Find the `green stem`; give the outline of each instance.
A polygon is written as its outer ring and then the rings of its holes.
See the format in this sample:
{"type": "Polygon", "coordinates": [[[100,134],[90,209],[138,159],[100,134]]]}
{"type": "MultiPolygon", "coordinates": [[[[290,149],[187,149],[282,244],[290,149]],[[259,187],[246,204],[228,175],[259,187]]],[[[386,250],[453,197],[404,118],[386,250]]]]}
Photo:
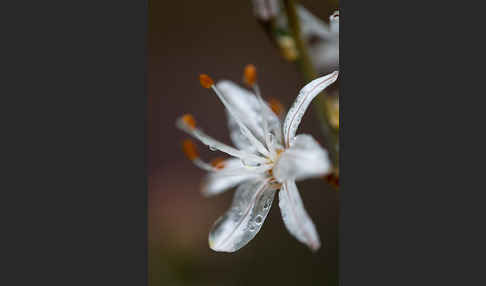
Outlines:
{"type": "Polygon", "coordinates": [[[314,68],[311,62],[310,58],[308,54],[308,49],[306,43],[302,39],[299,20],[297,14],[294,1],[292,0],[284,0],[285,9],[287,14],[288,22],[293,36],[296,43],[296,46],[299,53],[299,61],[300,67],[306,78],[306,80],[314,79],[318,75],[314,68]]]}

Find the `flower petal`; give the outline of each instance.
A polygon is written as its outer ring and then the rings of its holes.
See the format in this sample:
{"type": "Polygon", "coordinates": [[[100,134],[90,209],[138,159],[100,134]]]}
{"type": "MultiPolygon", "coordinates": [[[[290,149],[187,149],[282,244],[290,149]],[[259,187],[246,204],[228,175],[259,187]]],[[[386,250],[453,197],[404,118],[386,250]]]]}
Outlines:
{"type": "Polygon", "coordinates": [[[253,172],[246,167],[244,167],[240,159],[228,159],[224,161],[224,169],[214,172],[210,172],[205,178],[202,185],[202,193],[206,196],[212,196],[218,194],[236,186],[243,182],[261,177],[262,176],[261,172],[253,172]]]}
{"type": "Polygon", "coordinates": [[[280,207],[284,223],[288,231],[301,242],[309,246],[315,252],[320,246],[320,242],[318,234],[314,225],[304,208],[303,203],[294,180],[289,180],[282,183],[282,188],[279,193],[279,207],[280,207]]]}
{"type": "Polygon", "coordinates": [[[335,71],[327,75],[316,79],[312,81],[306,85],[300,90],[299,94],[293,104],[293,105],[287,114],[284,123],[283,130],[285,145],[287,148],[291,145],[295,135],[298,127],[304,114],[312,100],[322,91],[327,87],[336,81],[338,75],[338,71],[335,71]]]}
{"type": "Polygon", "coordinates": [[[331,40],[321,41],[316,43],[309,47],[309,54],[319,73],[327,73],[332,70],[339,68],[339,40],[337,37],[335,40],[331,40]]]}
{"type": "MultiPolygon", "coordinates": [[[[245,89],[230,81],[224,80],[225,81],[218,82],[216,86],[224,95],[227,101],[248,128],[255,136],[259,140],[263,143],[265,143],[265,138],[263,132],[263,122],[262,115],[263,113],[268,123],[269,131],[273,133],[278,138],[280,138],[281,128],[281,124],[279,119],[266,104],[263,111],[259,102],[256,96],[245,89]]],[[[255,152],[256,149],[241,131],[239,126],[232,116],[228,112],[228,121],[230,132],[230,136],[234,144],[240,149],[247,151],[255,152]]]]}
{"type": "Polygon", "coordinates": [[[233,252],[238,250],[252,240],[260,229],[269,211],[275,195],[276,189],[272,187],[267,180],[254,181],[245,183],[239,186],[235,194],[232,205],[226,213],[216,221],[209,235],[209,242],[210,248],[216,251],[229,252],[233,252]]]}
{"type": "Polygon", "coordinates": [[[335,11],[329,18],[329,25],[311,13],[303,7],[299,5],[297,9],[297,13],[301,24],[302,33],[308,42],[309,54],[318,71],[321,73],[327,73],[339,67],[339,11],[335,11]]]}
{"type": "Polygon", "coordinates": [[[322,39],[330,39],[335,36],[331,30],[330,26],[307,10],[307,9],[300,5],[297,5],[297,14],[301,27],[302,34],[308,39],[312,37],[318,37],[322,39]]]}
{"type": "Polygon", "coordinates": [[[286,180],[301,180],[303,179],[322,176],[328,173],[331,169],[331,164],[326,150],[322,148],[316,140],[312,136],[305,134],[301,134],[296,136],[292,146],[284,151],[280,156],[273,169],[273,174],[278,181],[282,182],[286,180]]]}
{"type": "Polygon", "coordinates": [[[330,23],[330,29],[332,33],[339,34],[339,10],[337,10],[329,17],[330,23]]]}

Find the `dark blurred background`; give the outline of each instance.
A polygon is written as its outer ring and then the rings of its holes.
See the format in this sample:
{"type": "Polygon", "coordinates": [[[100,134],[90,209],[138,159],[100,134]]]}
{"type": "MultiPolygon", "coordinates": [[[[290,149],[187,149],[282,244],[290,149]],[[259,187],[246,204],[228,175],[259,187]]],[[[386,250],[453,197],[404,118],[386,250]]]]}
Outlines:
{"type": "MultiPolygon", "coordinates": [[[[323,246],[317,253],[313,253],[289,234],[282,221],[277,198],[260,232],[247,246],[233,254],[213,252],[209,247],[207,240],[209,231],[215,220],[227,210],[231,202],[233,190],[209,199],[200,195],[199,188],[204,172],[194,166],[186,159],[181,150],[181,141],[188,137],[174,126],[176,118],[184,113],[190,113],[194,115],[199,125],[209,134],[222,141],[230,143],[223,106],[217,99],[199,85],[198,75],[206,72],[216,80],[229,79],[241,84],[243,67],[250,63],[255,64],[258,71],[258,80],[264,97],[276,97],[288,108],[303,85],[302,78],[295,65],[283,61],[254,17],[250,0],[226,1],[199,1],[181,0],[175,1],[149,0],[148,44],[148,82],[149,110],[148,114],[149,134],[148,142],[149,196],[149,285],[338,285],[338,193],[321,179],[315,179],[299,182],[298,186],[308,212],[316,225],[323,246]]],[[[336,1],[300,1],[306,8],[326,21],[337,6],[336,1]]],[[[319,142],[325,142],[313,110],[309,108],[298,133],[311,133],[319,142]]],[[[198,143],[201,155],[207,160],[219,155],[198,143]]]]}

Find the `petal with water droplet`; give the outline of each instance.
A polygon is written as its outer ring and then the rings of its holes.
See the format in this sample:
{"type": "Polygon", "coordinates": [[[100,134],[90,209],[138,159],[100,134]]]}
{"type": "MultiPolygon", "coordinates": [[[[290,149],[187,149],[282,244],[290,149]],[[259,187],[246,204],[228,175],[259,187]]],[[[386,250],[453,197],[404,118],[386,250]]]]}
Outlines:
{"type": "Polygon", "coordinates": [[[275,195],[276,190],[269,184],[269,180],[264,180],[247,182],[240,185],[236,191],[231,207],[225,214],[216,221],[209,235],[209,242],[210,248],[216,251],[227,252],[233,252],[238,250],[244,246],[256,236],[269,212],[271,203],[275,195]],[[267,203],[267,208],[264,208],[265,203],[267,203]]]}
{"type": "Polygon", "coordinates": [[[303,87],[300,91],[291,108],[287,114],[284,122],[283,129],[284,141],[287,148],[291,146],[293,140],[302,118],[305,112],[312,101],[318,94],[330,85],[335,82],[338,76],[338,70],[325,76],[315,79],[303,87]]]}

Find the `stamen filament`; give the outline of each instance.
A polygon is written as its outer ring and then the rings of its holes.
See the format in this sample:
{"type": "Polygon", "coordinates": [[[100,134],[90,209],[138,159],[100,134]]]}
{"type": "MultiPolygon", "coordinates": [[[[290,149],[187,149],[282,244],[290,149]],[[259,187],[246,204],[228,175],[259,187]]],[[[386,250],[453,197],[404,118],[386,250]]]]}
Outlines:
{"type": "Polygon", "coordinates": [[[206,171],[213,172],[213,171],[217,171],[217,169],[213,167],[213,166],[205,162],[199,158],[198,158],[194,160],[193,159],[193,163],[198,167],[206,171]]]}
{"type": "Polygon", "coordinates": [[[227,176],[238,175],[242,175],[246,173],[261,174],[262,174],[273,168],[273,165],[267,164],[264,165],[256,167],[247,167],[243,169],[239,168],[226,169],[226,168],[215,170],[218,172],[222,175],[227,176]]]}
{"type": "Polygon", "coordinates": [[[209,163],[215,168],[218,169],[223,169],[225,167],[226,163],[225,164],[225,159],[220,157],[218,157],[214,159],[209,163]]]}
{"type": "Polygon", "coordinates": [[[265,162],[265,159],[259,156],[243,151],[237,149],[220,142],[206,134],[201,130],[197,128],[193,128],[186,123],[181,117],[176,122],[176,126],[190,135],[201,141],[204,144],[234,157],[238,158],[242,160],[251,160],[263,163],[265,162]]]}

